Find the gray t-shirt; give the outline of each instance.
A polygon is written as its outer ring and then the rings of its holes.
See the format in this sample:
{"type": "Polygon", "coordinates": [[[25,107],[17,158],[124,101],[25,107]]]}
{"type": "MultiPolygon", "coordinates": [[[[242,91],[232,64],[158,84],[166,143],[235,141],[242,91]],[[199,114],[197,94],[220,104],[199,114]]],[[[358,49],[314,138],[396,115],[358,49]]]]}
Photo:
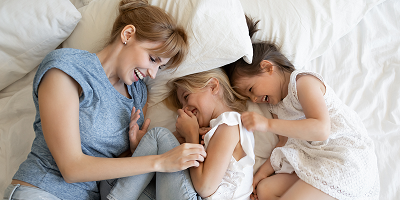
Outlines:
{"type": "MultiPolygon", "coordinates": [[[[129,141],[128,136],[130,117],[133,106],[137,109],[142,109],[147,100],[147,91],[145,83],[140,81],[134,83],[128,87],[128,91],[132,99],[127,98],[118,92],[109,81],[97,56],[86,51],[65,48],[52,51],[43,60],[38,69],[33,82],[33,98],[36,109],[36,113],[35,120],[33,125],[36,136],[33,142],[31,150],[27,158],[20,166],[13,178],[32,184],[62,199],[99,199],[98,182],[66,183],[63,178],[48,148],[43,135],[39,110],[38,97],[38,87],[42,78],[47,71],[52,68],[58,68],[73,78],[82,88],[83,92],[80,98],[79,113],[79,124],[82,150],[84,154],[97,157],[116,157],[129,148],[129,141]]],[[[141,126],[144,121],[144,116],[140,112],[140,118],[137,123],[141,126]]]]}

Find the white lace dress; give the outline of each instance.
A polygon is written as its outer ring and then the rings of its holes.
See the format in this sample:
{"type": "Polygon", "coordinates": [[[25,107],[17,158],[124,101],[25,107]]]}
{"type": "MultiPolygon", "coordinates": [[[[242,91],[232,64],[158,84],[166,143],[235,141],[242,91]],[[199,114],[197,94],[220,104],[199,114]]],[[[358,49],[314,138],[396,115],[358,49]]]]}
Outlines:
{"type": "Polygon", "coordinates": [[[227,170],[224,176],[215,193],[204,199],[211,200],[227,200],[231,199],[240,200],[248,200],[252,192],[253,172],[253,166],[255,162],[254,147],[254,138],[253,133],[248,131],[242,126],[240,114],[236,112],[225,112],[217,118],[210,121],[210,125],[212,129],[206,134],[204,140],[206,149],[209,143],[209,142],[218,126],[222,124],[226,124],[229,126],[239,125],[240,135],[240,141],[243,149],[246,154],[246,156],[242,158],[238,161],[232,156],[227,170]]]}
{"type": "Polygon", "coordinates": [[[329,195],[337,199],[350,200],[357,200],[378,199],[380,186],[377,165],[377,159],[374,150],[374,143],[369,137],[365,128],[356,112],[352,110],[347,106],[337,97],[332,89],[326,84],[321,76],[315,73],[296,70],[291,75],[288,90],[288,95],[280,102],[276,105],[270,105],[271,112],[277,115],[279,119],[294,120],[306,119],[298,99],[296,84],[296,78],[298,74],[310,74],[320,79],[326,85],[326,92],[324,96],[329,113],[331,122],[331,133],[329,137],[326,141],[308,141],[297,139],[289,138],[285,146],[274,149],[270,157],[271,163],[276,173],[291,173],[294,171],[300,179],[329,195]]]}

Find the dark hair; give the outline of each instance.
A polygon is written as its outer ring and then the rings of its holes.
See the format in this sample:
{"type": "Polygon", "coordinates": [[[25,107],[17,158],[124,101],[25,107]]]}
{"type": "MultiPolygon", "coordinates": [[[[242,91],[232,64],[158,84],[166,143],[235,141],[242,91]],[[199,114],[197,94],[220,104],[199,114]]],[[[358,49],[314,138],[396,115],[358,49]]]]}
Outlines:
{"type": "Polygon", "coordinates": [[[188,44],[186,32],[182,27],[178,26],[171,16],[163,10],[161,8],[148,4],[147,0],[121,0],[119,7],[119,14],[115,21],[111,32],[111,36],[107,44],[109,44],[113,42],[120,36],[121,32],[126,25],[133,25],[136,29],[135,39],[139,41],[154,41],[163,43],[160,48],[154,49],[150,49],[154,54],[171,58],[166,65],[167,69],[176,68],[184,59],[188,51],[188,44]]]}
{"type": "MultiPolygon", "coordinates": [[[[253,55],[252,64],[248,64],[243,58],[222,67],[229,78],[231,85],[234,86],[238,77],[248,77],[255,76],[264,72],[260,66],[260,64],[263,60],[267,60],[271,62],[275,66],[279,67],[281,71],[293,72],[295,69],[292,63],[280,52],[280,48],[275,44],[271,42],[267,41],[258,41],[252,43],[253,51],[253,55]]],[[[251,38],[258,31],[257,26],[259,20],[256,21],[252,18],[246,15],[246,19],[247,25],[249,29],[249,34],[251,38]]]]}

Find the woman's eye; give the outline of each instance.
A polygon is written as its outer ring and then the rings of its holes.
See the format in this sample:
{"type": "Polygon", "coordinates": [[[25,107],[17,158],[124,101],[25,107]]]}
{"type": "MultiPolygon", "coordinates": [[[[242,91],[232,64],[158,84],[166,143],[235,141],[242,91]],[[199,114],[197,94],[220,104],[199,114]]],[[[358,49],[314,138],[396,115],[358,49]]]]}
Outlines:
{"type": "Polygon", "coordinates": [[[156,60],[152,57],[150,56],[151,63],[152,62],[156,62],[156,60]]]}
{"type": "Polygon", "coordinates": [[[252,92],[252,86],[249,90],[249,92],[252,92]]]}
{"type": "Polygon", "coordinates": [[[187,99],[189,95],[189,94],[185,95],[184,94],[184,99],[187,100],[187,99]]]}

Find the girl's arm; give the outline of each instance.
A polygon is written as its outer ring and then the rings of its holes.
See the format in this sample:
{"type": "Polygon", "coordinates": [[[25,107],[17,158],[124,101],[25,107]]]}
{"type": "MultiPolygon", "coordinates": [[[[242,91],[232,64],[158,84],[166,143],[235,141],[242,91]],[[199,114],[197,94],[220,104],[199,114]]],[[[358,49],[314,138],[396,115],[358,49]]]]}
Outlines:
{"type": "MultiPolygon", "coordinates": [[[[217,128],[209,142],[206,152],[207,152],[207,157],[204,162],[199,164],[199,166],[190,168],[191,179],[197,193],[203,198],[212,195],[217,189],[227,169],[235,148],[239,141],[239,126],[230,126],[223,124],[217,128]]],[[[187,110],[178,109],[178,116],[176,124],[177,131],[183,134],[187,142],[197,144],[199,143],[199,128],[196,116],[187,110]]]]}
{"type": "Polygon", "coordinates": [[[140,157],[118,158],[104,158],[94,157],[83,154],[81,147],[79,124],[79,86],[77,82],[59,69],[50,69],[45,75],[40,83],[38,91],[39,99],[39,107],[43,132],[48,147],[57,164],[64,179],[67,183],[93,181],[110,179],[129,176],[156,171],[170,172],[185,169],[189,167],[198,165],[198,154],[205,154],[204,150],[202,146],[193,144],[189,145],[181,145],[162,155],[156,155],[140,157]]]}
{"type": "MultiPolygon", "coordinates": [[[[197,167],[190,167],[190,173],[193,184],[198,194],[202,197],[207,197],[211,195],[216,191],[218,187],[221,182],[230,162],[231,158],[235,148],[239,141],[239,126],[229,126],[225,124],[221,124],[217,129],[209,142],[206,152],[207,152],[207,157],[204,162],[197,167]]],[[[195,144],[199,143],[199,138],[187,142],[195,143],[195,144]]]]}
{"type": "Polygon", "coordinates": [[[297,82],[297,92],[299,100],[306,118],[307,119],[299,120],[268,119],[255,113],[242,113],[242,119],[243,123],[248,130],[252,131],[256,130],[263,131],[270,131],[276,134],[288,137],[312,141],[322,141],[328,139],[330,132],[330,117],[324,100],[325,88],[324,84],[318,79],[310,75],[299,75],[297,82]]]}

